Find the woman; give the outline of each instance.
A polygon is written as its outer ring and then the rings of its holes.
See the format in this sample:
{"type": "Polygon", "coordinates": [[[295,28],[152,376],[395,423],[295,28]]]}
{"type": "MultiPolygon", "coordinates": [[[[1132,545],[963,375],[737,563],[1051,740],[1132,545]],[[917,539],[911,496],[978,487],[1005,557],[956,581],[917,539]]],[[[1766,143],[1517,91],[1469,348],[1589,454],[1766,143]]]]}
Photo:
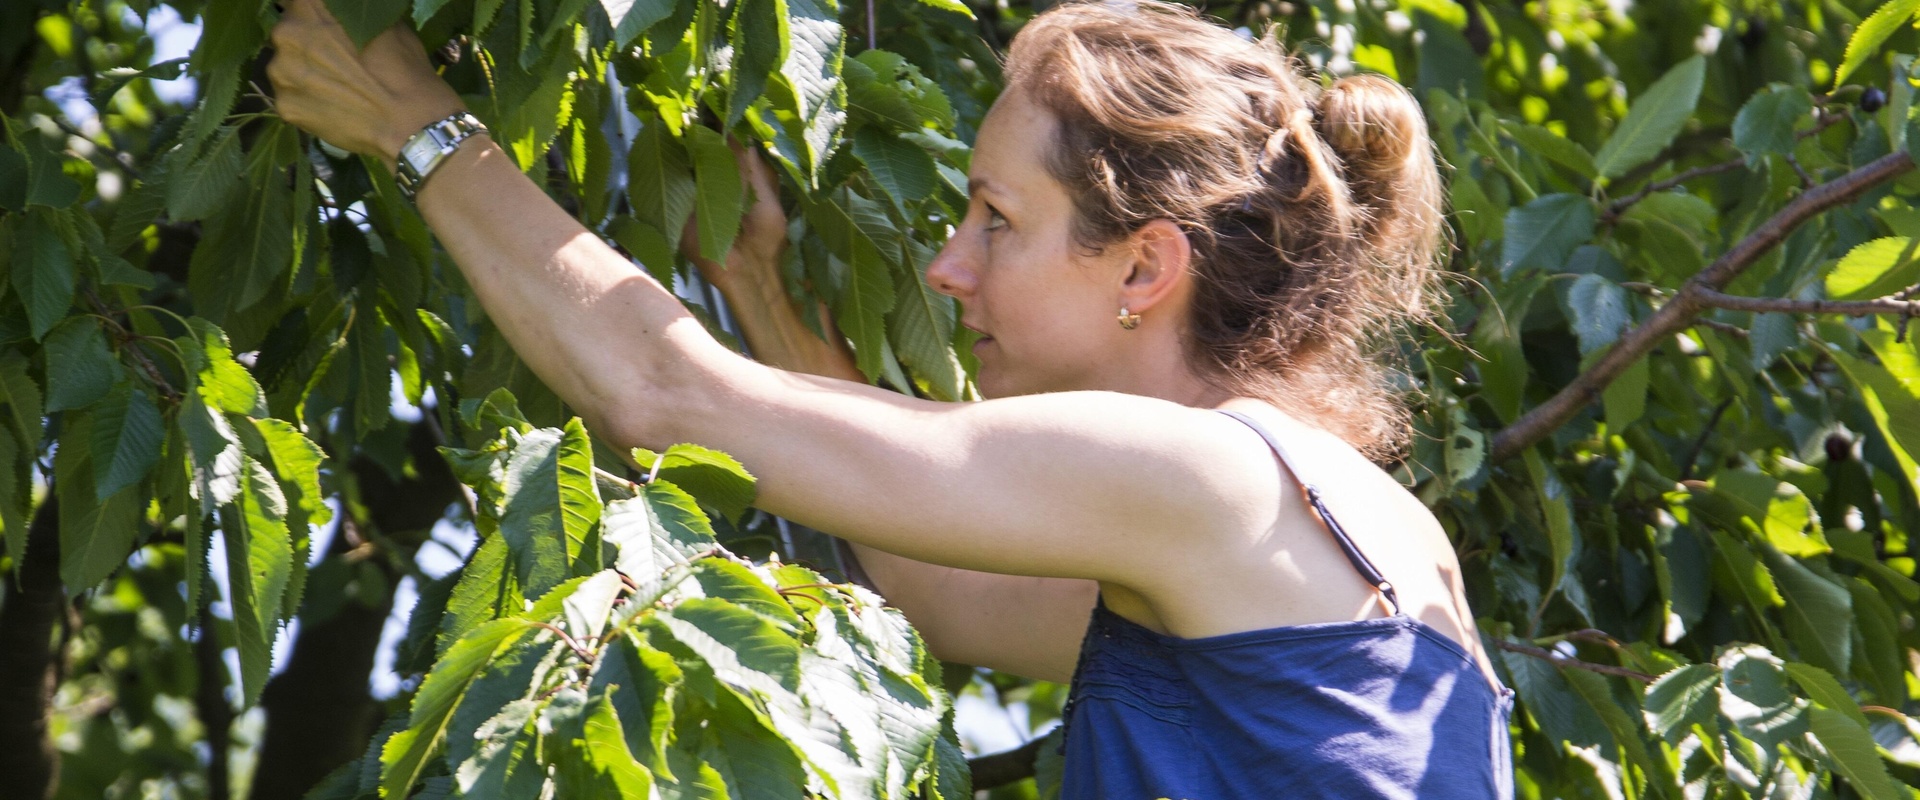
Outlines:
{"type": "MultiPolygon", "coordinates": [[[[562,212],[483,135],[463,143],[420,189],[419,207],[517,353],[616,449],[691,441],[730,452],[759,477],[759,507],[855,542],[866,570],[943,658],[1074,684],[1066,725],[1067,798],[1486,798],[1507,796],[1506,700],[1479,645],[1449,542],[1427,510],[1367,457],[1392,451],[1405,424],[1373,347],[1398,322],[1422,319],[1430,300],[1440,223],[1438,178],[1420,112],[1405,90],[1382,78],[1346,78],[1321,91],[1273,42],[1249,42],[1170,5],[1070,5],[1037,17],[1014,41],[1006,91],[983,122],[972,159],[970,209],[926,274],[931,286],[960,300],[963,324],[978,332],[980,403],[931,403],[864,385],[842,346],[814,338],[782,292],[776,268],[786,229],[769,169],[745,157],[758,199],[725,270],[705,265],[739,312],[753,350],[787,371],[746,360],[714,341],[674,296],[562,212]]],[[[270,70],[284,118],[339,146],[392,161],[412,134],[461,106],[408,32],[393,29],[357,52],[317,0],[292,0],[273,38],[280,51],[270,70]]]]}

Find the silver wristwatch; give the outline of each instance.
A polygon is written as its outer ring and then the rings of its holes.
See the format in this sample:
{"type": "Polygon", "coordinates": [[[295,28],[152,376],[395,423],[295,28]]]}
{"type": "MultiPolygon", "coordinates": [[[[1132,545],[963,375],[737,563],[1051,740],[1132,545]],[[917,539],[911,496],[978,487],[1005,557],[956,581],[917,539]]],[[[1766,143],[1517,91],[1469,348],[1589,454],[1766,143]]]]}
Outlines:
{"type": "Polygon", "coordinates": [[[413,201],[420,188],[433,171],[469,137],[487,130],[474,116],[464,110],[428,125],[408,139],[399,152],[397,160],[396,179],[400,190],[409,201],[413,201]]]}

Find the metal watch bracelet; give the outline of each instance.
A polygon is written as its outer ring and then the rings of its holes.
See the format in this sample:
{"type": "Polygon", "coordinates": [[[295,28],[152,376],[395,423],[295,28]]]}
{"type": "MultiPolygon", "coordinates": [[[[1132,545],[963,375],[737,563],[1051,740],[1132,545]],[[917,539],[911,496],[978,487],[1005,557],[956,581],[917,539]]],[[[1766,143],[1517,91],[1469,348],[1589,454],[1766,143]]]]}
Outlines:
{"type": "Polygon", "coordinates": [[[470,136],[488,131],[474,116],[464,110],[428,125],[408,139],[401,149],[396,160],[396,181],[402,193],[411,203],[428,177],[470,136]]]}

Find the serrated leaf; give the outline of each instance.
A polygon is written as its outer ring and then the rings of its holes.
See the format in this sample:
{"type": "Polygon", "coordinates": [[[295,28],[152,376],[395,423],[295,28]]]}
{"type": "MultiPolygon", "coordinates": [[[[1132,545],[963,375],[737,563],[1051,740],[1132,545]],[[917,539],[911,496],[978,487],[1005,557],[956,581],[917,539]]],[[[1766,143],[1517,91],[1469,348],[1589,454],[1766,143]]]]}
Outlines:
{"type": "Polygon", "coordinates": [[[502,647],[508,646],[537,625],[534,621],[516,618],[503,618],[477,626],[453,644],[427,675],[413,699],[406,729],[393,735],[381,749],[380,791],[384,797],[403,798],[419,777],[428,757],[438,749],[453,711],[474,679],[502,647]]]}
{"type": "Polygon", "coordinates": [[[789,53],[778,73],[786,91],[768,94],[776,97],[776,106],[785,105],[792,114],[795,128],[788,133],[804,147],[805,163],[801,165],[808,178],[817,177],[834,147],[846,118],[845,89],[840,79],[844,50],[844,31],[832,4],[818,0],[788,0],[789,53]]]}
{"type": "Polygon", "coordinates": [[[645,120],[630,149],[628,157],[629,175],[628,195],[636,219],[651,226],[676,246],[688,218],[693,214],[698,191],[687,152],[680,142],[673,137],[664,123],[656,117],[645,120]]]}
{"type": "Polygon", "coordinates": [[[1676,742],[1688,734],[1693,725],[1711,726],[1718,714],[1718,696],[1716,692],[1721,678],[1720,670],[1713,664],[1694,664],[1672,670],[1647,687],[1644,708],[1647,725],[1655,732],[1670,742],[1676,742]]]}
{"type": "Polygon", "coordinates": [[[880,249],[846,209],[833,200],[824,200],[807,205],[807,217],[830,249],[849,265],[848,278],[839,289],[834,319],[853,345],[858,366],[870,381],[877,381],[885,370],[885,343],[884,314],[892,308],[895,297],[890,268],[880,249]]]}
{"type": "Polygon", "coordinates": [[[139,387],[124,382],[111,392],[93,413],[94,481],[97,501],[106,502],[112,495],[142,479],[159,460],[164,433],[162,417],[152,398],[139,387]]]}
{"type": "Polygon", "coordinates": [[[1848,43],[1840,67],[1836,70],[1833,84],[1836,88],[1844,84],[1847,78],[1870,58],[1874,57],[1881,46],[1894,32],[1920,12],[1920,0],[1890,0],[1878,8],[1856,28],[1848,43]]]}
{"type": "Polygon", "coordinates": [[[1789,691],[1783,662],[1765,649],[1757,646],[1747,645],[1725,649],[1718,660],[1723,676],[1719,690],[1721,712],[1742,735],[1769,749],[1806,729],[1806,702],[1796,697],[1789,691]]]}
{"type": "Polygon", "coordinates": [[[182,349],[188,355],[190,367],[196,371],[201,393],[215,409],[229,413],[256,416],[266,416],[264,395],[251,373],[233,357],[231,346],[224,331],[206,320],[195,317],[188,320],[192,338],[181,340],[188,345],[182,349]]]}
{"type": "Polygon", "coordinates": [[[1577,278],[1567,292],[1566,303],[1571,313],[1574,331],[1579,340],[1581,354],[1588,354],[1612,344],[1632,321],[1625,290],[1610,280],[1598,274],[1588,273],[1577,278]]]}
{"type": "Polygon", "coordinates": [[[1851,665],[1853,629],[1850,593],[1843,587],[1819,575],[1796,559],[1771,551],[1767,560],[1786,603],[1782,610],[1787,630],[1801,657],[1810,663],[1836,673],[1845,674],[1851,665]]]}
{"type": "Polygon", "coordinates": [[[1871,800],[1910,800],[1911,792],[1895,783],[1881,760],[1871,732],[1840,711],[1816,706],[1808,712],[1809,729],[1826,751],[1827,758],[1834,770],[1846,778],[1850,787],[1871,800]]]}
{"type": "Polygon", "coordinates": [[[11,283],[26,309],[31,336],[38,341],[65,316],[73,301],[76,285],[76,264],[66,241],[57,228],[56,212],[30,208],[22,217],[14,232],[12,246],[11,283]]]}
{"type": "Polygon", "coordinates": [[[876,181],[900,204],[916,204],[929,198],[934,190],[937,176],[935,163],[931,155],[919,146],[873,127],[863,127],[858,130],[853,139],[853,153],[866,165],[876,181]]]}
{"type": "Polygon", "coordinates": [[[1822,707],[1843,713],[1863,728],[1869,726],[1869,721],[1854,699],[1829,672],[1811,665],[1791,661],[1785,668],[1787,673],[1806,695],[1822,707]]]}
{"type": "Polygon", "coordinates": [[[740,120],[749,106],[765,92],[769,77],[783,65],[790,49],[787,0],[741,0],[729,22],[729,37],[735,56],[730,66],[730,96],[726,128],[730,128],[740,120]]]}
{"type": "Polygon", "coordinates": [[[603,776],[617,796],[624,798],[646,798],[653,796],[653,781],[650,772],[640,765],[626,741],[621,720],[610,696],[604,693],[591,708],[583,727],[583,743],[587,763],[603,776]]]}
{"type": "Polygon", "coordinates": [[[69,319],[54,327],[47,335],[44,344],[48,378],[46,409],[48,413],[84,407],[97,402],[108,394],[125,373],[109,347],[99,323],[91,317],[78,317],[69,319]]]}
{"type": "Polygon", "coordinates": [[[242,189],[240,178],[243,168],[243,156],[235,127],[224,127],[209,150],[202,154],[185,144],[168,153],[163,163],[169,179],[164,185],[168,218],[178,222],[202,220],[215,216],[227,206],[229,197],[242,189]]]}
{"type": "Polygon", "coordinates": [[[501,535],[512,552],[518,582],[529,597],[538,597],[580,569],[589,574],[598,569],[598,549],[590,546],[602,510],[592,472],[592,454],[583,428],[576,417],[563,430],[539,429],[524,435],[507,462],[504,487],[507,501],[500,522],[501,535]]]}
{"type": "Polygon", "coordinates": [[[585,579],[562,603],[566,630],[578,641],[586,641],[599,638],[613,609],[613,605],[623,587],[619,574],[613,570],[605,570],[585,579]]]}
{"type": "Polygon", "coordinates": [[[289,422],[271,417],[250,420],[266,445],[272,460],[273,470],[289,502],[289,523],[298,533],[305,525],[324,526],[332,517],[332,509],[326,502],[319,481],[319,470],[325,456],[322,450],[289,422]]]}
{"type": "Polygon", "coordinates": [[[674,637],[705,661],[718,679],[747,691],[770,692],[792,692],[798,688],[800,643],[764,617],[725,600],[698,598],[684,601],[656,617],[674,637]]]}
{"type": "Polygon", "coordinates": [[[92,426],[84,414],[68,416],[70,423],[63,432],[54,459],[54,482],[61,507],[59,518],[60,576],[69,591],[77,594],[92,589],[126,560],[139,533],[137,499],[130,490],[117,493],[104,502],[97,499],[93,483],[94,446],[90,439],[92,426]]]}
{"type": "Polygon", "coordinates": [[[327,7],[359,48],[365,48],[369,41],[397,22],[410,9],[407,0],[326,0],[327,7]]]}
{"type": "Polygon", "coordinates": [[[952,344],[957,314],[953,298],[937,292],[926,282],[924,272],[932,256],[916,243],[909,243],[909,250],[915,254],[916,268],[895,272],[898,295],[894,308],[887,318],[889,338],[900,360],[925,382],[930,394],[939,400],[959,401],[964,393],[965,371],[959,362],[952,344]]]}
{"type": "Polygon", "coordinates": [[[1750,160],[1762,154],[1790,155],[1797,143],[1796,126],[1803,121],[1809,120],[1813,105],[1811,97],[1805,89],[1784,85],[1776,85],[1757,93],[1742,106],[1734,121],[1733,140],[1736,147],[1749,155],[1750,160]]]}
{"type": "Polygon", "coordinates": [[[189,392],[179,411],[178,422],[184,429],[189,447],[193,477],[192,494],[201,504],[197,516],[210,515],[215,509],[232,501],[241,492],[240,475],[244,468],[241,445],[230,424],[221,413],[207,406],[201,394],[196,391],[189,392]]]}
{"type": "Polygon", "coordinates": [[[1628,112],[1595,155],[1595,171],[1604,178],[1616,178],[1656,156],[1671,142],[1692,115],[1699,98],[1705,75],[1706,63],[1704,57],[1694,56],[1672,68],[1631,103],[1628,112]]]}
{"type": "Polygon", "coordinates": [[[28,450],[37,449],[43,430],[42,420],[43,410],[40,388],[29,375],[27,358],[16,351],[10,350],[0,354],[0,402],[8,407],[5,420],[23,447],[28,450]]]}
{"type": "Polygon", "coordinates": [[[1882,297],[1920,281],[1920,240],[1897,236],[1872,240],[1855,246],[1836,265],[1826,278],[1827,297],[1838,300],[1858,300],[1882,297]]]}
{"type": "Polygon", "coordinates": [[[615,26],[614,44],[623,48],[654,25],[672,14],[675,4],[670,0],[600,0],[602,6],[615,26]]]}
{"type": "Polygon", "coordinates": [[[1593,157],[1584,147],[1544,127],[1518,122],[1502,121],[1502,129],[1526,150],[1570,169],[1589,180],[1597,175],[1593,157]]]}
{"type": "Polygon", "coordinates": [[[1548,194],[1508,211],[1504,221],[1505,230],[1500,267],[1501,276],[1510,277],[1523,269],[1539,269],[1558,273],[1576,248],[1593,238],[1596,218],[1592,202],[1586,197],[1569,194],[1548,194]]]}
{"type": "Polygon", "coordinates": [[[755,500],[755,478],[736,460],[726,453],[690,444],[677,444],[658,454],[643,448],[633,448],[632,455],[636,462],[656,477],[674,484],[701,503],[720,511],[736,524],[755,500]]]}
{"type": "Polygon", "coordinates": [[[284,595],[291,581],[295,566],[291,537],[285,523],[286,500],[270,473],[256,461],[246,457],[240,477],[240,494],[219,512],[226,547],[228,579],[240,664],[243,704],[250,706],[257,701],[269,676],[273,644],[280,626],[284,595]]]}
{"type": "MultiPolygon", "coordinates": [[[[685,143],[693,165],[697,187],[695,206],[701,256],[724,265],[728,251],[740,229],[745,189],[734,154],[721,134],[707,127],[696,125],[686,129],[685,143]]],[[[766,2],[770,0],[751,0],[755,2],[766,2]]]]}
{"type": "Polygon", "coordinates": [[[524,602],[509,565],[511,556],[503,538],[492,534],[482,539],[462,569],[448,601],[440,626],[438,649],[443,652],[466,633],[492,619],[521,611],[524,602]]]}

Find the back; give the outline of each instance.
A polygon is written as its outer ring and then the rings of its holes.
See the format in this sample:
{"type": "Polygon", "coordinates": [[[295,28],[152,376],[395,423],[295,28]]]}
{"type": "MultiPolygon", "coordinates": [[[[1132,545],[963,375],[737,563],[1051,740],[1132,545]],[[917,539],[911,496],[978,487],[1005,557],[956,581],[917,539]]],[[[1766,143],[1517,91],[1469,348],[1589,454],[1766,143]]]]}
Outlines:
{"type": "Polygon", "coordinates": [[[1289,800],[1482,800],[1512,796],[1508,724],[1511,693],[1496,694],[1459,644],[1403,614],[1369,620],[1284,627],[1187,640],[1156,633],[1111,612],[1097,606],[1089,626],[1066,717],[1063,799],[1289,800]]]}
{"type": "Polygon", "coordinates": [[[1276,437],[1246,414],[1221,410],[1257,431],[1297,479],[1313,510],[1354,568],[1394,610],[1391,617],[1287,626],[1190,639],[1158,633],[1097,605],[1083,642],[1066,718],[1064,798],[1289,798],[1396,799],[1511,798],[1509,724],[1512,692],[1489,685],[1489,677],[1459,643],[1402,611],[1395,590],[1336,520],[1276,437]]]}

